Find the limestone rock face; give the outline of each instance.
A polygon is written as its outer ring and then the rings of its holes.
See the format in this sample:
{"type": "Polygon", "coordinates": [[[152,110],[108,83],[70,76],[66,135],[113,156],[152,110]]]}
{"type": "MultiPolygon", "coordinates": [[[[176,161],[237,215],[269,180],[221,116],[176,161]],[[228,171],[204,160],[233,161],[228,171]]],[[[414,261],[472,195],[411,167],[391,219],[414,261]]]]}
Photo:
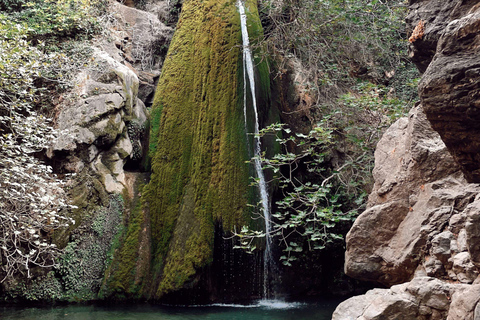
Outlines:
{"type": "Polygon", "coordinates": [[[67,103],[61,107],[56,123],[61,133],[49,154],[63,172],[69,172],[84,175],[96,176],[108,193],[121,193],[125,186],[125,177],[123,168],[127,162],[132,161],[138,166],[145,154],[148,115],[146,104],[151,102],[166,51],[173,34],[173,29],[162,23],[157,15],[130,7],[113,1],[109,10],[113,12],[113,20],[108,39],[101,38],[96,41],[92,60],[94,65],[80,72],[77,78],[77,85],[74,91],[76,98],[74,103],[67,103]]]}
{"type": "Polygon", "coordinates": [[[374,175],[375,185],[366,211],[358,218],[347,237],[346,272],[353,277],[378,282],[388,286],[394,285],[389,289],[374,290],[363,296],[350,299],[340,305],[334,313],[334,319],[404,319],[412,316],[416,319],[480,319],[479,299],[480,235],[480,166],[479,162],[480,140],[477,105],[480,76],[480,59],[478,53],[480,46],[480,4],[476,1],[411,0],[407,23],[416,36],[411,38],[410,53],[412,59],[424,74],[418,87],[424,114],[419,107],[413,109],[407,119],[401,119],[387,131],[377,147],[374,175]],[[398,316],[397,305],[405,307],[405,315],[398,316]]]}
{"type": "Polygon", "coordinates": [[[166,1],[157,1],[154,3],[148,3],[145,11],[140,10],[123,5],[119,3],[115,3],[113,9],[116,13],[117,21],[119,21],[121,32],[117,32],[115,43],[116,47],[121,50],[120,55],[126,65],[135,71],[139,79],[139,90],[138,97],[148,104],[152,102],[153,96],[165,55],[168,47],[173,36],[174,30],[160,21],[168,20],[165,15],[171,10],[170,4],[166,1]]]}
{"type": "Polygon", "coordinates": [[[437,133],[430,127],[419,105],[410,112],[409,118],[402,118],[389,128],[378,144],[375,156],[376,160],[374,173],[375,185],[369,200],[368,208],[355,222],[347,237],[347,247],[345,269],[347,274],[356,278],[378,282],[392,287],[388,289],[376,289],[363,296],[350,299],[338,306],[332,319],[474,319],[476,306],[480,298],[478,293],[480,249],[479,225],[480,185],[467,182],[437,133]]]}
{"type": "Polygon", "coordinates": [[[128,133],[132,127],[145,128],[147,119],[147,111],[144,104],[138,98],[139,81],[135,72],[110,56],[104,51],[95,49],[94,58],[101,67],[103,72],[93,74],[85,72],[79,76],[80,83],[77,94],[84,98],[78,100],[72,105],[64,106],[58,117],[57,123],[61,133],[58,139],[52,148],[51,155],[66,153],[85,156],[70,156],[70,159],[75,159],[76,165],[72,164],[72,160],[63,162],[63,170],[70,172],[78,173],[88,166],[99,176],[104,185],[106,191],[110,193],[121,193],[125,185],[123,167],[128,160],[134,158],[133,151],[133,145],[141,144],[140,138],[141,134],[130,137],[128,133]]]}
{"type": "Polygon", "coordinates": [[[14,283],[1,285],[0,292],[1,300],[20,299],[42,301],[88,301],[102,299],[101,286],[108,273],[108,266],[112,259],[112,253],[122,252],[119,247],[128,237],[126,248],[137,242],[141,244],[140,257],[127,255],[124,269],[129,271],[136,265],[143,267],[149,259],[150,250],[148,226],[139,223],[142,214],[139,203],[140,191],[148,176],[142,172],[148,136],[147,130],[149,117],[145,103],[152,94],[156,78],[159,74],[165,54],[160,54],[173,34],[172,28],[165,26],[155,15],[125,6],[115,1],[108,1],[108,20],[101,24],[110,29],[92,39],[92,55],[78,64],[83,66],[77,72],[73,89],[63,93],[56,107],[55,125],[60,134],[47,154],[56,174],[65,175],[65,190],[74,206],[67,214],[75,220],[75,225],[55,230],[48,235],[58,247],[64,249],[62,257],[57,260],[61,266],[52,270],[46,269],[35,274],[33,279],[28,279],[20,271],[14,283]]]}
{"type": "Polygon", "coordinates": [[[392,285],[410,280],[429,247],[434,260],[428,262],[428,270],[441,265],[431,262],[439,260],[447,269],[452,267],[450,260],[452,250],[458,252],[458,245],[449,245],[455,238],[452,232],[440,233],[453,215],[464,210],[469,201],[473,200],[480,189],[477,185],[466,183],[439,136],[430,128],[419,105],[410,111],[409,118],[402,118],[388,129],[378,144],[375,156],[376,160],[374,172],[375,184],[369,199],[368,209],[358,218],[347,236],[347,245],[345,269],[347,274],[358,279],[377,281],[385,285],[392,285]]]}
{"type": "Polygon", "coordinates": [[[480,93],[479,89],[480,75],[479,69],[480,59],[478,52],[480,45],[480,10],[477,1],[423,1],[412,4],[410,8],[409,23],[413,27],[417,20],[425,21],[424,36],[411,44],[413,59],[424,73],[419,88],[420,97],[426,114],[433,127],[440,135],[469,182],[480,182],[480,158],[478,154],[480,149],[480,132],[479,121],[480,117],[478,97],[480,93]]]}
{"type": "Polygon", "coordinates": [[[409,12],[406,20],[409,34],[418,26],[421,20],[424,24],[422,35],[414,41],[411,40],[409,51],[410,58],[421,72],[425,71],[435,55],[438,42],[447,25],[452,21],[464,16],[476,5],[477,1],[447,0],[409,0],[409,12]]]}
{"type": "Polygon", "coordinates": [[[354,297],[345,301],[338,306],[333,315],[332,320],[360,319],[364,320],[405,319],[436,319],[440,320],[447,319],[473,319],[473,313],[476,300],[471,295],[467,298],[466,293],[472,294],[478,291],[478,286],[470,286],[459,284],[448,283],[431,277],[418,277],[410,282],[394,286],[389,289],[372,289],[363,296],[354,297]]]}

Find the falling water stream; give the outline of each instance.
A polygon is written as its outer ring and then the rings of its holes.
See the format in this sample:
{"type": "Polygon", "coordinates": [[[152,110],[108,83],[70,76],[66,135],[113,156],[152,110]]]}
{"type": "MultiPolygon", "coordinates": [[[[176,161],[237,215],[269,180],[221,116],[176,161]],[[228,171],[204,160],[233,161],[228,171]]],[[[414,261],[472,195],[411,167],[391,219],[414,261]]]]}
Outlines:
{"type": "Polygon", "coordinates": [[[261,143],[259,135],[259,119],[256,98],[255,89],[254,68],[247,27],[247,18],[244,4],[242,0],[238,0],[237,5],[240,13],[241,27],[243,46],[243,60],[244,82],[244,104],[245,126],[247,122],[247,101],[246,97],[247,87],[247,75],[250,89],[255,120],[254,135],[254,166],[259,181],[258,184],[261,200],[263,216],[265,221],[266,245],[264,253],[264,262],[263,299],[269,299],[269,281],[270,277],[269,272],[273,263],[271,249],[271,242],[270,233],[271,229],[270,220],[270,206],[266,183],[260,159],[261,151],[261,143]]]}

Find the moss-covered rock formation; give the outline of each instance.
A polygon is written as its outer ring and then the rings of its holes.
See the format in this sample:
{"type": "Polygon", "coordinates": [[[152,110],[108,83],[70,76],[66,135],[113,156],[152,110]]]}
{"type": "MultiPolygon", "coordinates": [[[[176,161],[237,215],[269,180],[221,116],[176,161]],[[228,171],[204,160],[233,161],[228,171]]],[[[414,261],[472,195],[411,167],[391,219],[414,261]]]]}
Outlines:
{"type": "MultiPolygon", "coordinates": [[[[247,204],[255,198],[256,191],[249,181],[252,171],[247,162],[251,155],[245,127],[243,100],[243,71],[242,64],[240,20],[235,0],[189,0],[184,2],[180,19],[163,68],[152,108],[150,142],[151,179],[142,193],[143,213],[137,208],[133,210],[124,239],[123,248],[119,250],[106,281],[106,294],[120,298],[119,293],[125,293],[127,297],[160,298],[167,294],[197,283],[201,277],[197,273],[212,263],[214,256],[214,240],[225,231],[250,223],[250,214],[247,204]],[[143,248],[139,239],[143,234],[142,219],[150,234],[149,247],[151,251],[150,266],[139,269],[133,260],[141,258],[143,248]]],[[[265,62],[257,61],[260,104],[266,110],[261,110],[267,117],[269,82],[268,68],[265,62]]],[[[255,0],[246,2],[249,18],[249,30],[252,38],[263,36],[255,0]]]]}

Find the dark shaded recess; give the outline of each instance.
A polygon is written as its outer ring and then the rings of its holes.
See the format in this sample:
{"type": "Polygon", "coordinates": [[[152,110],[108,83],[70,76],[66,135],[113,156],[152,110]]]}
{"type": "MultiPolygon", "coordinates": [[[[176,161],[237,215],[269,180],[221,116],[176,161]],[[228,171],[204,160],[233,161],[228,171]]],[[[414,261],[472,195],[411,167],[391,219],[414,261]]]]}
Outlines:
{"type": "MultiPolygon", "coordinates": [[[[345,253],[345,245],[344,241],[336,241],[331,244],[327,244],[325,249],[319,250],[310,250],[308,245],[301,236],[293,236],[288,240],[299,243],[303,243],[303,253],[295,255],[298,260],[294,261],[291,266],[285,266],[281,262],[277,262],[276,279],[272,279],[272,285],[275,289],[278,295],[283,297],[288,300],[301,300],[305,298],[314,296],[329,297],[335,296],[340,297],[347,297],[362,294],[375,287],[372,283],[356,280],[345,275],[344,271],[345,253]]],[[[299,166],[295,175],[297,179],[304,182],[309,181],[315,184],[316,177],[307,171],[306,163],[313,160],[307,157],[299,166]]],[[[343,222],[328,231],[346,236],[351,227],[352,222],[343,222]]],[[[285,254],[278,240],[274,240],[274,257],[275,261],[280,261],[280,256],[285,254]]],[[[276,210],[274,203],[281,199],[282,195],[280,190],[272,196],[272,213],[276,210]]],[[[328,162],[324,164],[327,170],[333,169],[328,162]]],[[[347,199],[340,199],[339,203],[348,203],[347,199]]],[[[345,207],[344,210],[351,209],[345,207]]]]}
{"type": "MultiPolygon", "coordinates": [[[[280,111],[280,122],[287,124],[292,131],[298,133],[307,133],[311,128],[311,122],[304,112],[297,109],[301,102],[297,96],[295,91],[294,80],[292,76],[292,71],[287,65],[287,70],[277,77],[271,80],[271,88],[272,106],[280,111]]],[[[273,64],[273,68],[277,69],[278,65],[273,64]]],[[[309,112],[313,112],[316,110],[309,110],[309,112]]]]}
{"type": "MultiPolygon", "coordinates": [[[[155,90],[154,90],[144,98],[143,101],[147,109],[150,109],[152,106],[154,98],[155,92],[155,90]]],[[[154,80],[153,87],[156,88],[157,88],[159,79],[159,76],[155,76],[154,78],[153,76],[153,82],[154,80]]]]}
{"type": "MultiPolygon", "coordinates": [[[[344,270],[344,254],[345,248],[343,243],[337,243],[336,245],[332,245],[323,250],[307,251],[302,255],[298,256],[298,260],[294,261],[290,267],[282,265],[278,266],[281,282],[279,287],[279,291],[287,300],[301,300],[310,297],[347,297],[362,294],[371,289],[379,286],[368,282],[356,280],[345,275],[344,270]]],[[[309,250],[305,246],[303,250],[309,250]]]]}
{"type": "MultiPolygon", "coordinates": [[[[327,244],[326,248],[321,250],[310,250],[305,238],[298,235],[289,237],[288,241],[303,243],[303,253],[294,255],[299,259],[293,262],[291,266],[286,266],[281,263],[280,256],[287,254],[282,251],[283,247],[278,238],[273,239],[273,256],[276,264],[273,268],[270,284],[277,297],[289,300],[301,300],[305,298],[317,296],[326,297],[345,297],[362,294],[375,286],[371,283],[353,279],[345,275],[344,271],[345,251],[345,241],[336,241],[331,244],[327,244]]],[[[321,183],[318,176],[308,172],[306,163],[313,161],[312,157],[306,157],[300,162],[295,174],[296,179],[304,182],[321,183]]],[[[351,227],[352,222],[343,222],[328,231],[333,233],[341,234],[345,237],[351,227]]],[[[283,198],[282,189],[274,190],[272,197],[272,213],[277,211],[275,203],[283,198]]],[[[333,170],[330,162],[326,161],[323,165],[327,172],[333,170]]],[[[351,203],[349,199],[339,199],[339,203],[351,203]]],[[[353,209],[344,206],[344,210],[353,209]]],[[[294,148],[290,152],[295,152],[294,148]]],[[[285,191],[290,191],[287,187],[285,191]]],[[[282,173],[287,175],[286,171],[282,173]]]]}
{"type": "Polygon", "coordinates": [[[183,289],[164,295],[161,300],[162,303],[178,305],[189,304],[230,303],[248,303],[252,300],[261,299],[263,291],[263,252],[258,250],[254,254],[250,254],[240,249],[233,249],[236,239],[231,239],[223,230],[220,224],[215,225],[215,233],[213,257],[213,262],[197,272],[197,276],[188,283],[185,284],[183,289]]]}
{"type": "MultiPolygon", "coordinates": [[[[126,171],[135,172],[148,172],[148,167],[147,162],[148,150],[150,131],[145,129],[141,131],[136,131],[136,137],[131,137],[133,147],[135,152],[134,152],[128,157],[123,169],[126,171]]],[[[129,136],[131,131],[129,127],[129,123],[127,123],[127,131],[130,131],[129,136]]],[[[148,121],[146,126],[148,129],[148,121]]]]}

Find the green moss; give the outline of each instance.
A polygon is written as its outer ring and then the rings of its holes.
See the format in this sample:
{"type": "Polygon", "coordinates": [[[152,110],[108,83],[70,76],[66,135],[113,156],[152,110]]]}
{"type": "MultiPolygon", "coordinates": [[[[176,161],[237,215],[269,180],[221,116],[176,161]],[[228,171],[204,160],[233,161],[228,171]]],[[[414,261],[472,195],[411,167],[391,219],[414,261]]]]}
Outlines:
{"type": "MultiPolygon", "coordinates": [[[[247,203],[251,202],[256,190],[248,183],[253,171],[246,162],[250,159],[243,109],[243,84],[240,21],[235,0],[186,0],[183,5],[182,13],[163,68],[151,112],[150,122],[149,153],[148,157],[152,172],[151,179],[142,192],[143,209],[137,205],[131,211],[124,233],[121,238],[122,245],[116,252],[104,283],[104,294],[117,297],[141,297],[159,298],[165,294],[179,289],[192,282],[197,271],[212,262],[215,226],[219,224],[226,230],[249,223],[250,214],[247,203]],[[143,234],[151,234],[148,246],[151,259],[141,258],[145,249],[141,239],[143,234]],[[148,260],[148,267],[139,268],[139,259],[148,260]]],[[[262,107],[268,108],[269,90],[268,67],[257,59],[260,64],[257,76],[262,84],[258,89],[262,107]]],[[[255,1],[248,0],[249,27],[254,38],[261,37],[261,27],[255,1]]]]}
{"type": "MultiPolygon", "coordinates": [[[[214,224],[219,221],[225,230],[244,224],[248,218],[247,204],[249,193],[249,169],[245,161],[249,159],[243,112],[243,95],[240,20],[234,0],[209,1],[191,0],[184,3],[179,23],[164,66],[153,105],[150,149],[152,158],[152,174],[151,181],[144,190],[143,198],[151,213],[152,231],[154,283],[158,283],[156,297],[180,288],[202,267],[211,262],[213,250],[214,224]]],[[[260,21],[253,1],[249,1],[249,9],[258,17],[250,23],[260,31],[260,21]]]]}
{"type": "Polygon", "coordinates": [[[19,279],[19,283],[15,288],[7,290],[6,295],[7,300],[47,301],[52,302],[64,301],[73,302],[81,302],[94,300],[98,298],[97,294],[100,288],[108,261],[108,252],[120,228],[123,209],[123,200],[117,196],[111,196],[108,207],[97,207],[96,212],[90,212],[80,227],[71,233],[72,240],[66,246],[58,262],[59,266],[47,273],[31,280],[26,278],[19,279]]]}
{"type": "Polygon", "coordinates": [[[107,254],[107,268],[99,297],[113,299],[136,298],[141,298],[145,284],[148,280],[144,281],[149,272],[150,257],[150,243],[148,239],[149,228],[148,225],[148,212],[142,208],[139,194],[139,190],[143,189],[145,176],[141,174],[137,174],[130,177],[132,194],[125,190],[123,196],[125,203],[126,213],[124,216],[123,227],[121,231],[114,240],[111,251],[107,254]]]}
{"type": "Polygon", "coordinates": [[[135,281],[136,270],[139,248],[141,227],[144,221],[143,213],[139,201],[130,214],[130,217],[126,229],[123,233],[123,241],[121,241],[122,245],[117,247],[118,251],[112,263],[109,267],[108,275],[113,270],[115,270],[111,277],[107,277],[106,287],[102,289],[102,295],[122,294],[126,296],[130,296],[136,294],[135,281]]]}

